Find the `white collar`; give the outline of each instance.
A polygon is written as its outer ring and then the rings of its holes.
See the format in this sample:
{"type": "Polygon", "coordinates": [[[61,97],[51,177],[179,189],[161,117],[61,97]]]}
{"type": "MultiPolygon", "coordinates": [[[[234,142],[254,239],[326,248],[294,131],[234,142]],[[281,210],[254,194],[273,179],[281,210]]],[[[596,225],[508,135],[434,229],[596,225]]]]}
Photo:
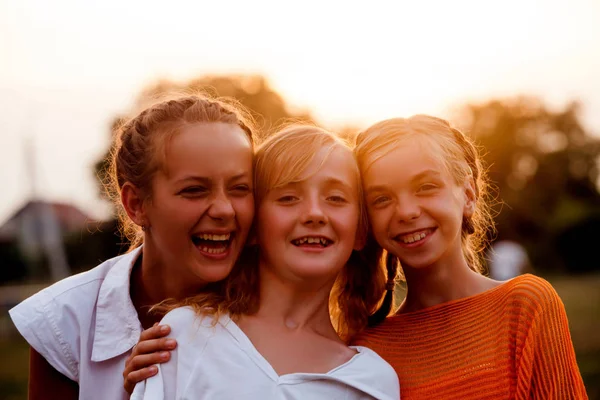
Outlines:
{"type": "Polygon", "coordinates": [[[109,270],[100,288],[96,309],[96,325],[91,360],[95,362],[103,361],[128,352],[138,341],[142,331],[142,327],[130,295],[130,275],[136,260],[141,253],[141,246],[120,257],[109,270]]]}

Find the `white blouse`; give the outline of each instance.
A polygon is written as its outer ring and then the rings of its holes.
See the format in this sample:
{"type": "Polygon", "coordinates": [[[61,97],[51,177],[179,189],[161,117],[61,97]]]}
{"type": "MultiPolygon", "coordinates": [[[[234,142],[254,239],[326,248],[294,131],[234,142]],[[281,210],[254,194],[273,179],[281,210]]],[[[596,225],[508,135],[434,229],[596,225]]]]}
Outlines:
{"type": "Polygon", "coordinates": [[[129,398],[123,387],[123,373],[125,361],[133,347],[137,342],[142,330],[141,324],[129,293],[131,270],[142,248],[138,248],[130,253],[113,258],[90,270],[64,279],[44,289],[12,308],[9,312],[16,327],[29,344],[39,353],[59,372],[79,384],[79,399],[100,400],[124,400],[129,398]]]}
{"type": "Polygon", "coordinates": [[[179,342],[169,362],[160,365],[158,374],[136,385],[131,400],[200,399],[342,399],[347,400],[370,399],[392,400],[399,399],[400,393],[398,378],[393,368],[372,350],[361,346],[352,346],[358,353],[350,360],[326,373],[296,373],[279,376],[267,361],[257,350],[246,335],[228,316],[222,316],[214,327],[210,316],[199,317],[189,306],[170,311],[160,323],[171,325],[171,336],[179,342]]]}

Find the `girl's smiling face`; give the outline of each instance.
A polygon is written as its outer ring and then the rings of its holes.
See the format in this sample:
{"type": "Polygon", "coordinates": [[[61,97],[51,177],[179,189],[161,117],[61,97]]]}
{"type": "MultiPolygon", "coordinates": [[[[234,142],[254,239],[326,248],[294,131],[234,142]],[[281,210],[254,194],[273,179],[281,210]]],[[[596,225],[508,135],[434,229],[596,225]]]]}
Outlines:
{"type": "Polygon", "coordinates": [[[426,267],[439,262],[456,262],[462,258],[461,239],[461,231],[463,216],[469,216],[473,213],[474,195],[472,187],[469,183],[458,184],[439,158],[435,156],[436,146],[422,139],[412,136],[409,140],[403,140],[386,154],[367,164],[367,168],[363,172],[363,184],[372,232],[379,244],[400,259],[403,268],[417,268],[426,267]]]}
{"type": "Polygon", "coordinates": [[[229,274],[244,245],[253,219],[254,209],[252,186],[252,164],[253,152],[251,144],[245,132],[235,124],[221,123],[198,123],[188,125],[171,137],[166,146],[162,166],[153,179],[151,196],[144,207],[149,226],[145,246],[154,246],[163,264],[173,271],[172,278],[182,281],[182,287],[221,280],[229,274]]]}
{"type": "Polygon", "coordinates": [[[360,192],[357,166],[350,150],[339,145],[331,147],[323,147],[294,181],[269,190],[259,205],[257,215],[257,235],[261,253],[261,265],[267,268],[276,275],[289,282],[320,284],[334,279],[346,264],[357,241],[360,210],[360,192]]]}

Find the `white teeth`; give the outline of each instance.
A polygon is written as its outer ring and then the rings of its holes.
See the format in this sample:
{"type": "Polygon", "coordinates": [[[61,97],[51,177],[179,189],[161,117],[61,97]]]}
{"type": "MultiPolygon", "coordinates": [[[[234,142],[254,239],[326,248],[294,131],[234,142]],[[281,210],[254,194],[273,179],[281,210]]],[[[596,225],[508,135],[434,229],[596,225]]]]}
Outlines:
{"type": "Polygon", "coordinates": [[[220,241],[225,241],[230,239],[231,234],[229,233],[221,235],[215,234],[209,234],[206,233],[198,235],[201,239],[205,240],[220,241]]]}
{"type": "Polygon", "coordinates": [[[226,248],[217,249],[215,248],[211,248],[203,246],[204,247],[200,247],[200,250],[207,253],[212,254],[220,254],[225,252],[226,250],[226,248]]]}
{"type": "Polygon", "coordinates": [[[401,241],[407,244],[417,242],[415,241],[421,240],[426,237],[426,233],[424,232],[417,232],[419,233],[415,233],[406,235],[400,237],[401,241]]]}
{"type": "Polygon", "coordinates": [[[293,241],[297,245],[301,245],[305,243],[314,244],[318,244],[327,245],[328,241],[327,239],[319,237],[305,237],[293,241]]]}

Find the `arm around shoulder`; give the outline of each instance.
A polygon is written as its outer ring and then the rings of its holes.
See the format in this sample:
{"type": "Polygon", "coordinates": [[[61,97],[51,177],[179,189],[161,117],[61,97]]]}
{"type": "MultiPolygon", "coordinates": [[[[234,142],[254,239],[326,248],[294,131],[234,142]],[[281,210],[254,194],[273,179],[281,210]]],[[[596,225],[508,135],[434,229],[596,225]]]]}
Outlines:
{"type": "Polygon", "coordinates": [[[190,307],[182,307],[172,310],[163,317],[159,325],[170,325],[171,331],[169,337],[177,341],[177,347],[172,351],[170,360],[157,366],[158,370],[157,374],[137,384],[131,396],[131,400],[160,400],[178,398],[180,392],[186,385],[187,380],[193,368],[193,364],[197,361],[206,339],[197,328],[198,316],[190,307]]]}

